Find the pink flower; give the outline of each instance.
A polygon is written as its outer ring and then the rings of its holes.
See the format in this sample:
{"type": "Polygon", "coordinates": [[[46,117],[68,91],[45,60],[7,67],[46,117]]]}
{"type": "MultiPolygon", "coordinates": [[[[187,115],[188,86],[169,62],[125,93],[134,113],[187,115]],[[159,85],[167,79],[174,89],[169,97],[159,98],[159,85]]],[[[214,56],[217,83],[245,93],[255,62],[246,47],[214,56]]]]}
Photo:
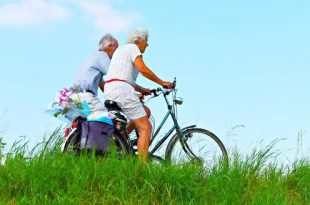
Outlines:
{"type": "Polygon", "coordinates": [[[71,106],[71,105],[68,101],[64,101],[60,104],[65,108],[70,108],[71,106]]]}
{"type": "Polygon", "coordinates": [[[62,97],[66,97],[66,93],[64,91],[60,91],[60,96],[62,97]]]}

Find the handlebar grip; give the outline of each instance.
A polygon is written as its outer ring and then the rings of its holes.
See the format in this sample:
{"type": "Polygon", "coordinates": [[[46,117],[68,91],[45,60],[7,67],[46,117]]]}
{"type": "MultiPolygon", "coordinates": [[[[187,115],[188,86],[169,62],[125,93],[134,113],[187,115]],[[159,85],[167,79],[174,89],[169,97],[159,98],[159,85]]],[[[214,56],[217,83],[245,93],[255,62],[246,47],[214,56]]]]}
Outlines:
{"type": "Polygon", "coordinates": [[[144,92],[140,94],[144,95],[142,96],[146,96],[150,94],[144,92]]]}
{"type": "Polygon", "coordinates": [[[168,89],[168,87],[166,86],[162,86],[163,88],[168,89]]]}
{"type": "MultiPolygon", "coordinates": [[[[176,81],[173,81],[172,83],[172,87],[170,89],[174,89],[176,85],[176,81]]],[[[167,86],[162,86],[163,88],[168,89],[169,89],[167,86]]]]}

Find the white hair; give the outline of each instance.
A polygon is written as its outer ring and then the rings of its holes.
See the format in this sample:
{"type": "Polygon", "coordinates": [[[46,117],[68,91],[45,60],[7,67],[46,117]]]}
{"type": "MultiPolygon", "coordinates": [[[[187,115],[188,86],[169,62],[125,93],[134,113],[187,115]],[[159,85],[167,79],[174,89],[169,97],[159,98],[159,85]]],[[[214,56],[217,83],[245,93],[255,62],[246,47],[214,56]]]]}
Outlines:
{"type": "Polygon", "coordinates": [[[135,43],[139,37],[141,40],[145,40],[148,39],[149,35],[149,33],[147,29],[142,28],[138,28],[133,30],[129,33],[127,40],[127,43],[135,43]]]}
{"type": "Polygon", "coordinates": [[[104,51],[105,49],[111,45],[114,45],[116,41],[116,39],[110,34],[108,33],[106,34],[100,39],[99,44],[99,49],[100,51],[104,51]]]}

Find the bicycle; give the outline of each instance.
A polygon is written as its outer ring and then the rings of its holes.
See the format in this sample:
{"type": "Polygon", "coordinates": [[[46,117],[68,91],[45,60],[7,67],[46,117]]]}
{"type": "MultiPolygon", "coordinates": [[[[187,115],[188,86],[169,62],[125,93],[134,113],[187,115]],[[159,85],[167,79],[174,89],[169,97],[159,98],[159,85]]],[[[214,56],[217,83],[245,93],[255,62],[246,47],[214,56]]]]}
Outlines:
{"type": "MultiPolygon", "coordinates": [[[[227,152],[225,146],[217,136],[211,132],[205,129],[196,127],[196,125],[192,125],[182,128],[179,125],[176,114],[176,106],[183,104],[183,99],[176,97],[176,78],[173,82],[175,86],[171,89],[166,89],[158,88],[151,90],[153,96],[149,99],[163,95],[167,106],[167,112],[160,124],[152,135],[150,141],[150,148],[162,128],[165,124],[170,115],[171,119],[172,117],[173,125],[164,136],[159,139],[153,148],[149,152],[149,158],[153,160],[166,160],[175,163],[180,163],[190,161],[196,161],[203,162],[205,166],[211,166],[220,159],[228,162],[227,152]],[[165,157],[163,158],[154,154],[166,141],[173,133],[175,131],[174,135],[170,139],[165,151],[165,157]],[[172,94],[172,103],[167,99],[170,94],[172,94]]],[[[105,105],[109,112],[115,115],[117,117],[113,120],[115,129],[112,136],[113,147],[116,147],[117,151],[121,155],[135,154],[137,151],[136,147],[139,134],[136,130],[134,133],[135,137],[130,137],[126,130],[126,126],[128,121],[115,101],[106,100],[105,105]]],[[[78,141],[72,138],[67,144],[76,144],[72,147],[78,147],[78,141]]],[[[69,135],[73,136],[74,134],[69,135]]]]}

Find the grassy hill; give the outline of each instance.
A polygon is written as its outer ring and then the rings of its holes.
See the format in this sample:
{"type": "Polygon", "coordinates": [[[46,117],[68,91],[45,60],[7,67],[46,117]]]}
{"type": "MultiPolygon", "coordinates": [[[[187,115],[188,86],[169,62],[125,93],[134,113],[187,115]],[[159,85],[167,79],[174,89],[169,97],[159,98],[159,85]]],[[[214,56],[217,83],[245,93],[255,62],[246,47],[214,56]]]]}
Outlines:
{"type": "MultiPolygon", "coordinates": [[[[0,166],[0,204],[231,204],[310,204],[310,163],[307,159],[294,162],[290,168],[271,163],[266,163],[272,154],[271,147],[259,151],[255,151],[247,157],[242,157],[235,153],[230,153],[230,166],[219,162],[214,168],[206,169],[197,164],[173,165],[168,163],[158,164],[149,163],[145,164],[139,162],[133,157],[121,160],[114,158],[99,158],[89,155],[76,156],[59,154],[59,150],[46,146],[30,158],[25,158],[25,148],[21,145],[10,154],[6,156],[6,162],[0,166]]],[[[0,148],[0,159],[2,157],[0,148]]]]}

